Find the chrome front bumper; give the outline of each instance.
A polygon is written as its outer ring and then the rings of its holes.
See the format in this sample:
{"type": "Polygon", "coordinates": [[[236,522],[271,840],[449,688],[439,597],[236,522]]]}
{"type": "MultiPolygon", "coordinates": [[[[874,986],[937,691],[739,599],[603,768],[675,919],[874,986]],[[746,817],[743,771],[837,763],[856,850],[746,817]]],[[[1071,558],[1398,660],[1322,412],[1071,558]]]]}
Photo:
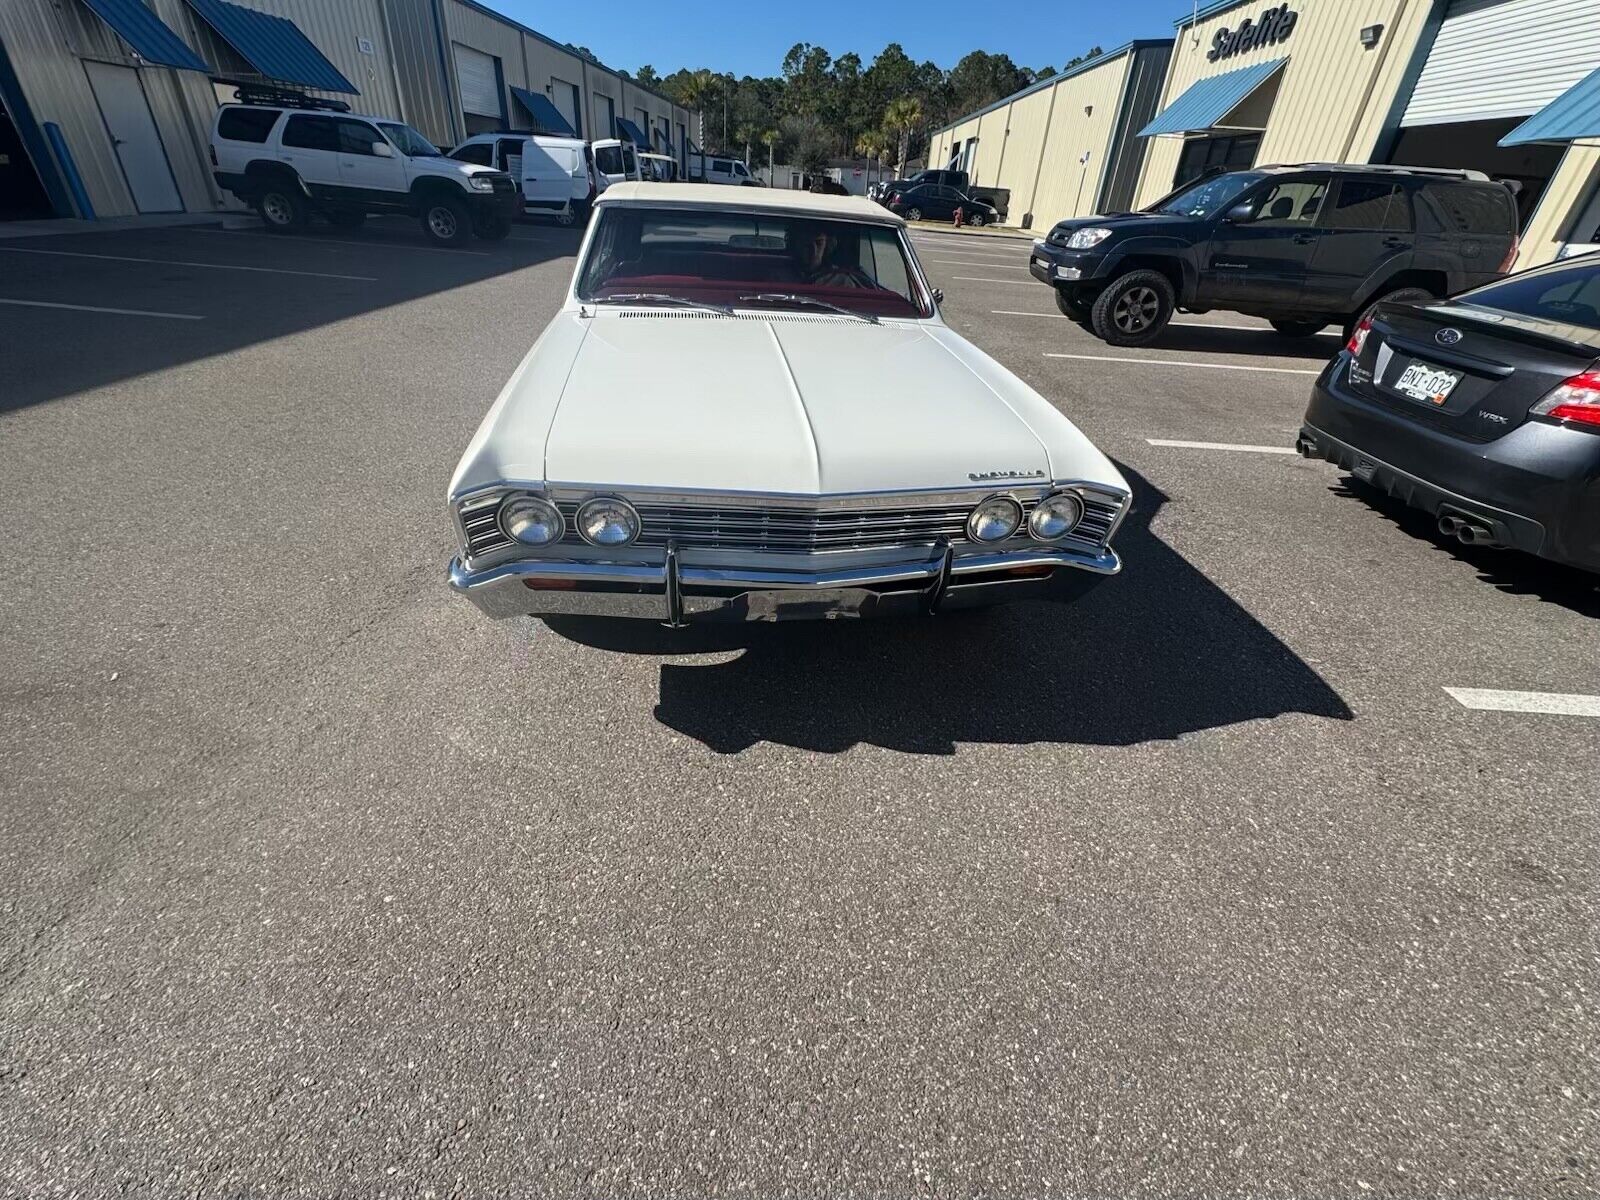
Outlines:
{"type": "Polygon", "coordinates": [[[957,556],[947,549],[930,558],[902,563],[826,571],[687,565],[670,549],[663,563],[607,563],[572,560],[519,560],[474,571],[453,558],[447,575],[450,587],[492,618],[528,615],[592,615],[652,619],[674,626],[703,621],[768,621],[912,615],[1026,599],[1073,599],[1122,567],[1116,553],[1108,548],[1097,555],[1065,549],[1040,549],[988,555],[957,556]]]}

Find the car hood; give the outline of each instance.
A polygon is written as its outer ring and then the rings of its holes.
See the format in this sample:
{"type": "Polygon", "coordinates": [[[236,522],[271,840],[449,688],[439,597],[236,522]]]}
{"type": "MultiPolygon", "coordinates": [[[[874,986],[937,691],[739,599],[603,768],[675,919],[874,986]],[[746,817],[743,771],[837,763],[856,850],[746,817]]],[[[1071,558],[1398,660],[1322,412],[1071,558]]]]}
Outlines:
{"type": "Polygon", "coordinates": [[[818,494],[957,488],[1068,478],[1126,487],[1111,464],[1051,405],[949,329],[935,322],[869,324],[863,321],[796,314],[727,318],[693,312],[603,309],[590,318],[561,314],[492,410],[451,491],[500,478],[607,487],[818,494]]]}
{"type": "Polygon", "coordinates": [[[1197,219],[1173,213],[1155,212],[1128,212],[1104,214],[1058,222],[1051,230],[1052,238],[1058,233],[1068,233],[1083,228],[1106,228],[1117,232],[1158,233],[1173,228],[1193,226],[1197,219]]]}

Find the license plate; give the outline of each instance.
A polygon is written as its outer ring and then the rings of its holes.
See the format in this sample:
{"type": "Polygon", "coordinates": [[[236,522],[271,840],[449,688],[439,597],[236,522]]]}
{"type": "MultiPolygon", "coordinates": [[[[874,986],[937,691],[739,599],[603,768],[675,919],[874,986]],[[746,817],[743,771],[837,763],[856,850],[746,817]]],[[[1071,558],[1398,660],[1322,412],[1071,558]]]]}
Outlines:
{"type": "Polygon", "coordinates": [[[1418,401],[1430,403],[1435,406],[1442,406],[1463,377],[1459,373],[1437,368],[1422,362],[1411,362],[1402,372],[1392,386],[1403,395],[1418,401]]]}

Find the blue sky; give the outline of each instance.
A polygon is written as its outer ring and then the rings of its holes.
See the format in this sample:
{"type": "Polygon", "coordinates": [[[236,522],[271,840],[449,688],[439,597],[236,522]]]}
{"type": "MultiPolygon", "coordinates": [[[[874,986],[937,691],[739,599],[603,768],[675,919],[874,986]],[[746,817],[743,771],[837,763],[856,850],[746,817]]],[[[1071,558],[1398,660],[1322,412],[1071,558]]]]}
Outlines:
{"type": "Polygon", "coordinates": [[[489,5],[556,40],[586,45],[609,65],[632,72],[647,62],[664,75],[682,66],[704,66],[741,75],[779,74],[782,56],[798,40],[822,45],[835,55],[854,49],[867,63],[887,42],[898,41],[918,62],[929,58],[947,68],[973,48],[1005,53],[1022,66],[1058,66],[1098,42],[1106,50],[1136,37],[1171,36],[1172,22],[1192,7],[1192,0],[1048,0],[1034,11],[1041,17],[1054,10],[1056,17],[1027,23],[1012,18],[1015,9],[985,0],[698,0],[683,5],[661,0],[605,0],[599,3],[554,5],[533,0],[484,0],[489,5]]]}

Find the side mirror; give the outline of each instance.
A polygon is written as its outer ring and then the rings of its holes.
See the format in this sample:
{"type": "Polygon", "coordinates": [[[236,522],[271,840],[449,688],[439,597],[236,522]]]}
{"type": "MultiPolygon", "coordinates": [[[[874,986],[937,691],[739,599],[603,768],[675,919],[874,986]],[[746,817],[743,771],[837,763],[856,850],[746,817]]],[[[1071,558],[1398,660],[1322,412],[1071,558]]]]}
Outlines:
{"type": "Polygon", "coordinates": [[[1253,206],[1249,203],[1241,203],[1229,208],[1222,219],[1224,223],[1233,224],[1245,223],[1250,220],[1253,214],[1253,206]]]}
{"type": "Polygon", "coordinates": [[[393,148],[389,143],[382,141],[372,143],[372,152],[374,156],[388,158],[394,157],[395,152],[393,148]]]}
{"type": "Polygon", "coordinates": [[[935,288],[932,293],[932,297],[937,307],[942,305],[945,297],[942,289],[935,288]]]}

